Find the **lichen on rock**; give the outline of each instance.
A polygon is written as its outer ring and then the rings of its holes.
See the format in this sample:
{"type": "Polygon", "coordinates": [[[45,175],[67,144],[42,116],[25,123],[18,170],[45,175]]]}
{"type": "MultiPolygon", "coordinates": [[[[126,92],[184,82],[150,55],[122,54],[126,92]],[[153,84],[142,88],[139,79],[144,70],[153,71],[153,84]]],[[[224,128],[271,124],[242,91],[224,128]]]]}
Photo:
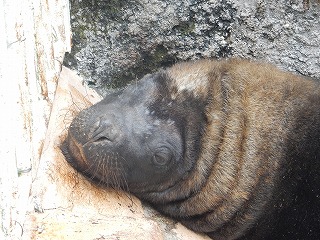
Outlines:
{"type": "Polygon", "coordinates": [[[109,88],[122,87],[132,81],[140,78],[147,73],[151,73],[162,67],[169,66],[178,61],[210,57],[216,58],[237,56],[262,60],[272,62],[285,69],[314,77],[320,78],[320,24],[319,11],[320,7],[317,1],[308,1],[308,8],[304,0],[283,1],[241,0],[193,0],[183,1],[161,0],[117,0],[107,1],[99,0],[91,1],[71,0],[71,13],[73,37],[73,49],[65,58],[64,65],[75,69],[83,76],[87,83],[102,92],[109,88]]]}

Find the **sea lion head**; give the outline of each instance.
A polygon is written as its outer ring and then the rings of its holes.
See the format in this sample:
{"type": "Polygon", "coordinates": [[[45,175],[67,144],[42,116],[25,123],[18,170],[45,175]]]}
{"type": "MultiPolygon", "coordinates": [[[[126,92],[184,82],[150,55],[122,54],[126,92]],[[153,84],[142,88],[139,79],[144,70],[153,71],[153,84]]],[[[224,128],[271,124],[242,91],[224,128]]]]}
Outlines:
{"type": "Polygon", "coordinates": [[[205,119],[199,106],[201,101],[186,101],[187,92],[177,95],[170,85],[171,81],[170,77],[164,70],[152,75],[148,75],[139,81],[125,88],[112,93],[96,104],[80,112],[74,119],[69,128],[68,135],[62,146],[62,150],[68,162],[76,169],[95,181],[112,187],[124,189],[134,193],[141,193],[162,191],[174,185],[185,177],[193,166],[199,151],[199,141],[194,141],[201,132],[201,123],[205,119]]]}

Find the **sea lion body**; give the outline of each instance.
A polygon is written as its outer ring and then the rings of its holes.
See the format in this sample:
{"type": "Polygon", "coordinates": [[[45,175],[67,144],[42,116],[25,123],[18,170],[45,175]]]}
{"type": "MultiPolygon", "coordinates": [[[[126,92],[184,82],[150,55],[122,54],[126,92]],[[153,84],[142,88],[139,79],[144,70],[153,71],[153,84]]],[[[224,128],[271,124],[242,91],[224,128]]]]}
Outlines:
{"type": "Polygon", "coordinates": [[[231,59],[222,61],[206,60],[176,64],[172,67],[147,76],[138,82],[108,96],[98,103],[79,113],[70,126],[68,136],[62,148],[69,163],[85,175],[108,186],[121,188],[130,192],[150,203],[161,212],[178,220],[194,231],[206,233],[214,239],[320,239],[320,87],[319,82],[281,71],[267,64],[250,62],[246,60],[231,59]]]}

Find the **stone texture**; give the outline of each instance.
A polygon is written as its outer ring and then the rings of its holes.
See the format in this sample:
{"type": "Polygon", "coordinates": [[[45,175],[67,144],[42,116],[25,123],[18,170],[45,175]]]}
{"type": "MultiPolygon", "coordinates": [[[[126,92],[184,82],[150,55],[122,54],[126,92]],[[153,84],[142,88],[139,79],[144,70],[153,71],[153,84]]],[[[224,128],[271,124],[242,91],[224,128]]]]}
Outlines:
{"type": "Polygon", "coordinates": [[[106,88],[124,86],[129,82],[141,78],[144,74],[152,72],[161,67],[168,66],[177,61],[209,57],[215,58],[237,56],[262,60],[274,63],[284,69],[310,76],[320,78],[320,19],[319,15],[320,5],[317,0],[268,1],[258,0],[193,0],[183,1],[161,0],[149,0],[77,1],[73,0],[71,4],[71,13],[73,37],[73,47],[71,52],[65,59],[64,64],[78,71],[84,78],[87,83],[103,93],[106,88]]]}

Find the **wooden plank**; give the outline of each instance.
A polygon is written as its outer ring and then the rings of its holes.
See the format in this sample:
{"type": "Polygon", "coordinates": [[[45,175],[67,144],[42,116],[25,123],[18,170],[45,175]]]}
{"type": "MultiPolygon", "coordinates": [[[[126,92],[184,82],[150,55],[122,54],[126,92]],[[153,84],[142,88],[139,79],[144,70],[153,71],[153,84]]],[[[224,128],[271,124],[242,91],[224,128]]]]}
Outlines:
{"type": "Polygon", "coordinates": [[[23,0],[25,1],[1,1],[0,6],[0,85],[1,124],[0,153],[1,168],[0,181],[0,207],[1,211],[0,224],[0,239],[10,239],[21,236],[32,181],[35,176],[41,153],[56,87],[64,52],[70,51],[70,41],[69,4],[67,0],[58,1],[23,0]]]}

